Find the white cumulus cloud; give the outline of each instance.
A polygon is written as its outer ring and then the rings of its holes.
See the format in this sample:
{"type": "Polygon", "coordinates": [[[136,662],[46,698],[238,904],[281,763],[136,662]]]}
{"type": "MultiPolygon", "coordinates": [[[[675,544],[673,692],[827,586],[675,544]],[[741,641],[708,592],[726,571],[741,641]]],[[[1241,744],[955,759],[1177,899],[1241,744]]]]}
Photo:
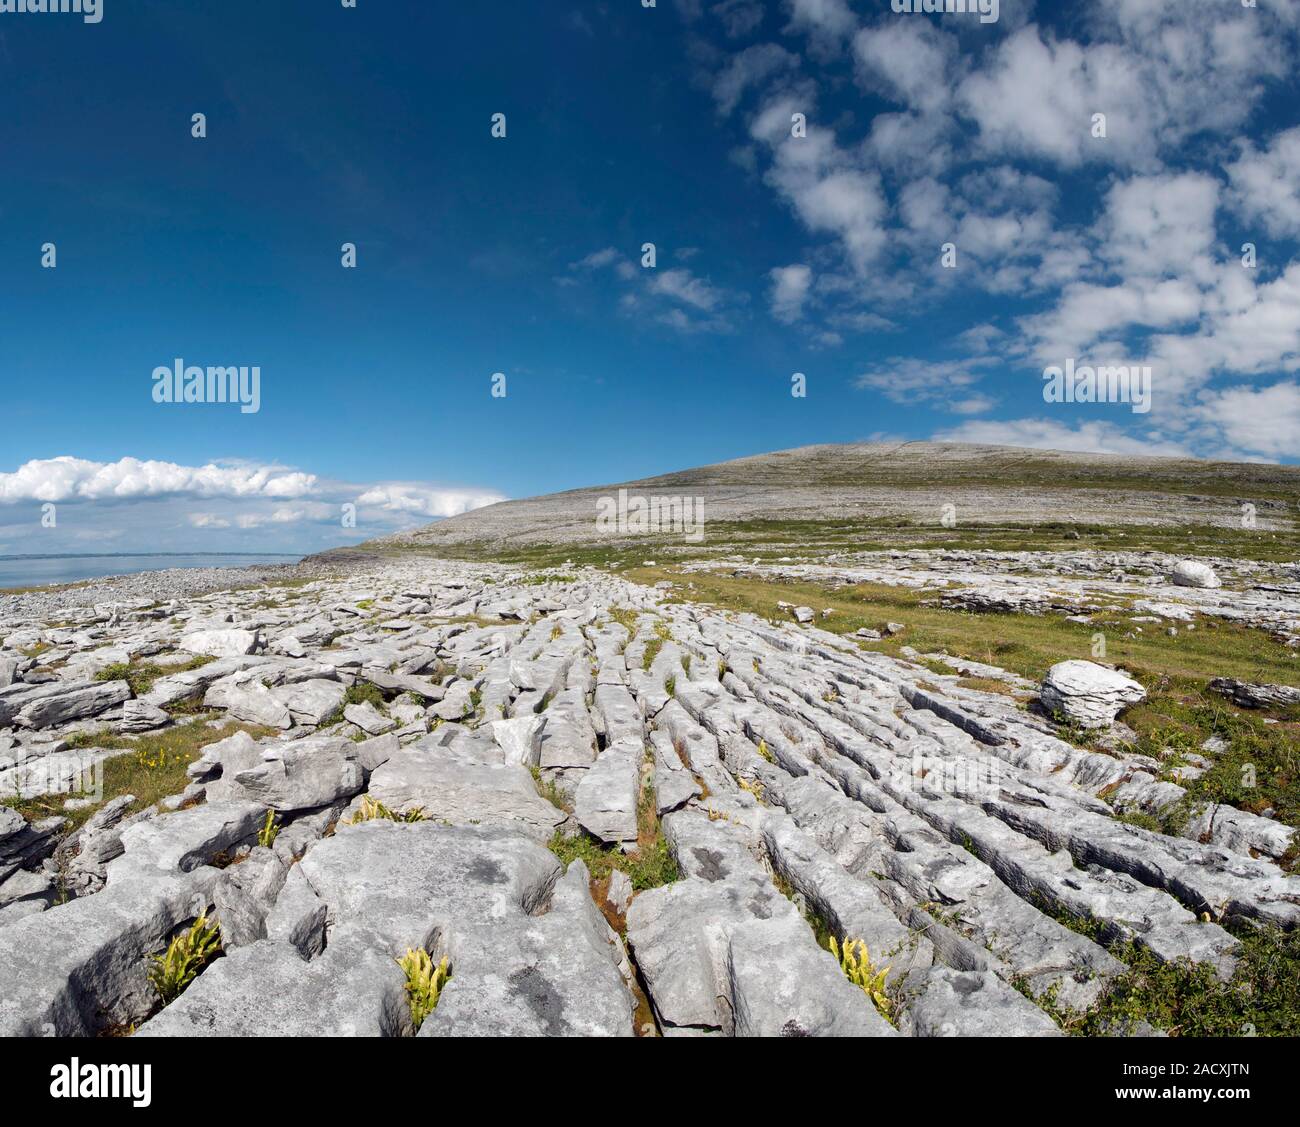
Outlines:
{"type": "Polygon", "coordinates": [[[787,323],[792,323],[800,318],[812,283],[812,271],[807,265],[794,265],[775,268],[769,273],[773,283],[771,298],[772,312],[777,319],[787,323]]]}
{"type": "Polygon", "coordinates": [[[997,420],[971,421],[933,435],[934,440],[980,444],[1005,445],[1074,452],[1159,456],[1192,456],[1182,444],[1167,440],[1157,434],[1129,433],[1112,424],[1099,421],[1084,421],[1073,427],[1055,420],[1045,419],[997,420]]]}
{"type": "Polygon", "coordinates": [[[109,464],[64,456],[28,461],[12,473],[0,473],[0,503],[132,500],[186,495],[205,498],[296,498],[312,494],[319,482],[315,475],[268,466],[223,466],[212,463],[199,467],[125,457],[109,464]]]}
{"type": "Polygon", "coordinates": [[[1218,429],[1235,445],[1267,456],[1280,457],[1295,457],[1300,450],[1300,383],[1292,381],[1279,383],[1264,388],[1236,387],[1205,394],[1197,411],[1204,420],[1218,429]]]}
{"type": "Polygon", "coordinates": [[[379,507],[388,512],[398,512],[435,518],[449,517],[506,500],[503,495],[489,491],[445,489],[421,485],[417,483],[389,483],[371,486],[355,500],[358,505],[379,507]]]}
{"type": "Polygon", "coordinates": [[[1246,219],[1261,223],[1264,230],[1275,237],[1300,236],[1300,125],[1275,136],[1265,149],[1258,149],[1249,142],[1242,142],[1240,158],[1226,168],[1232,187],[1234,204],[1246,219]]]}

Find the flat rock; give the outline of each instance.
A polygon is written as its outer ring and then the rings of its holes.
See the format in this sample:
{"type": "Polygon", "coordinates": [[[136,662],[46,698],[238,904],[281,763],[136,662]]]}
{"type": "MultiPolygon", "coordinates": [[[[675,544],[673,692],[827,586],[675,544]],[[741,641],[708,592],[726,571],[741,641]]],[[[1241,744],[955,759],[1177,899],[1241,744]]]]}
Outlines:
{"type": "MultiPolygon", "coordinates": [[[[631,1035],[633,1004],[618,968],[617,951],[586,890],[587,872],[576,864],[566,881],[554,856],[524,835],[487,829],[377,821],[344,828],[309,852],[298,867],[331,920],[328,944],[308,960],[288,938],[267,938],[215,962],[183,996],[138,1031],[142,1036],[383,1036],[412,1034],[397,958],[409,949],[432,944],[434,959],[447,955],[453,972],[436,1009],[420,1031],[422,1035],[631,1035]]],[[[284,891],[299,905],[284,918],[300,921],[314,910],[301,884],[286,882],[284,891]]],[[[282,931],[277,906],[271,913],[277,935],[282,931]]]]}
{"type": "Polygon", "coordinates": [[[478,762],[432,743],[428,738],[398,752],[372,774],[369,785],[370,795],[396,812],[422,810],[428,819],[458,825],[477,825],[514,828],[540,841],[547,841],[567,815],[541,797],[527,768],[478,762]]]}
{"type": "Polygon", "coordinates": [[[595,729],[587,711],[584,694],[578,689],[568,689],[557,695],[543,715],[544,723],[540,736],[538,759],[540,767],[544,769],[585,768],[591,766],[597,758],[595,729]]]}
{"type": "Polygon", "coordinates": [[[637,805],[640,781],[639,769],[640,757],[639,751],[615,748],[604,751],[589,770],[583,773],[576,788],[574,814],[579,823],[592,835],[608,843],[634,842],[637,837],[637,805]]]}
{"type": "Polygon", "coordinates": [[[141,733],[158,729],[171,723],[172,717],[162,709],[152,705],[143,700],[129,700],[124,702],[122,719],[119,725],[119,730],[124,733],[141,733]]]}
{"type": "Polygon", "coordinates": [[[731,1008],[723,1030],[739,1037],[897,1037],[897,1031],[879,1014],[865,993],[846,978],[830,952],[819,948],[802,920],[787,918],[773,921],[756,920],[736,926],[727,937],[724,981],[731,1008]]]}
{"type": "Polygon", "coordinates": [[[1213,679],[1209,684],[1210,689],[1227,697],[1240,707],[1253,709],[1266,708],[1284,708],[1300,705],[1300,689],[1278,685],[1259,683],[1247,683],[1225,678],[1213,679]]]}
{"type": "Polygon", "coordinates": [[[257,749],[257,761],[250,765],[236,768],[229,778],[232,796],[283,812],[317,809],[358,794],[365,787],[366,775],[357,744],[341,737],[315,736],[299,740],[265,745],[257,749]]]}
{"type": "Polygon", "coordinates": [[[206,708],[224,708],[230,718],[271,728],[288,729],[293,726],[293,717],[289,708],[280,696],[255,676],[248,676],[236,682],[216,683],[208,689],[203,702],[206,708]]]}
{"type": "Polygon", "coordinates": [[[123,854],[107,865],[107,884],[143,877],[147,879],[157,873],[187,873],[211,863],[237,846],[255,839],[264,817],[264,806],[234,801],[197,806],[162,816],[134,822],[121,831],[120,838],[123,854]]]}
{"type": "Polygon", "coordinates": [[[17,685],[0,691],[0,727],[10,724],[25,728],[46,728],[96,716],[128,700],[131,696],[130,687],[126,681],[59,682],[43,685],[17,685]]]}
{"type": "Polygon", "coordinates": [[[368,702],[350,705],[344,709],[344,716],[347,721],[355,725],[368,735],[373,736],[381,735],[392,730],[398,726],[396,721],[380,712],[373,704],[368,702]]]}
{"type": "Polygon", "coordinates": [[[183,635],[178,644],[180,649],[196,654],[221,658],[252,654],[260,645],[260,636],[256,631],[237,629],[198,630],[183,635]]]}
{"type": "Polygon", "coordinates": [[[338,681],[322,678],[312,678],[307,680],[278,687],[272,690],[272,695],[288,710],[291,720],[298,725],[319,726],[341,706],[346,696],[346,687],[338,681]]]}
{"type": "Polygon", "coordinates": [[[1048,712],[1060,712],[1069,720],[1083,727],[1097,729],[1109,727],[1122,709],[1145,699],[1146,692],[1138,682],[1118,671],[1084,660],[1070,660],[1053,665],[1040,687],[1040,700],[1048,712]]]}
{"type": "Polygon", "coordinates": [[[909,1002],[900,1014],[899,1027],[905,1035],[923,1037],[1026,1037],[1061,1036],[1062,1032],[1047,1014],[1032,1001],[988,971],[959,971],[946,967],[933,967],[912,973],[908,979],[909,1002]]]}

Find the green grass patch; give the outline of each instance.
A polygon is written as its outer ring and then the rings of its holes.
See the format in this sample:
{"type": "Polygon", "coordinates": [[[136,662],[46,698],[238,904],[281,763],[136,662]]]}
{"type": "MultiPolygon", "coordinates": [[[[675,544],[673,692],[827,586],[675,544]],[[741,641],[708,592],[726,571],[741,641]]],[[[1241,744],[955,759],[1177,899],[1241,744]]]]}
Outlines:
{"type": "Polygon", "coordinates": [[[956,683],[957,687],[999,694],[1011,697],[1016,697],[1017,693],[1015,689],[1004,681],[989,677],[969,676],[962,676],[956,683]]]}
{"type": "Polygon", "coordinates": [[[563,793],[553,779],[544,778],[539,767],[533,764],[530,769],[539,793],[557,808],[567,813],[573,813],[573,804],[570,798],[563,793]]]}
{"type": "Polygon", "coordinates": [[[575,860],[583,860],[595,881],[607,881],[612,871],[617,868],[627,875],[638,892],[673,882],[680,878],[678,868],[668,849],[667,842],[661,837],[647,848],[643,847],[632,853],[625,854],[616,847],[605,845],[584,832],[569,836],[557,832],[549,844],[549,848],[566,867],[575,860]]]}
{"type": "Polygon", "coordinates": [[[708,541],[723,544],[746,557],[771,560],[784,555],[811,559],[831,551],[846,552],[888,551],[892,549],[1018,551],[1156,551],[1185,556],[1220,556],[1268,562],[1288,562],[1300,556],[1300,532],[1289,512],[1281,516],[1291,527],[1267,531],[1205,525],[1113,526],[1067,522],[995,522],[963,523],[950,530],[935,522],[923,522],[901,517],[864,520],[757,520],[733,522],[711,521],[708,527],[708,541]]]}
{"type": "Polygon", "coordinates": [[[1130,750],[1163,760],[1167,771],[1181,764],[1183,753],[1197,753],[1211,759],[1214,765],[1198,778],[1182,782],[1192,803],[1221,803],[1259,814],[1271,809],[1273,819],[1300,828],[1300,719],[1291,714],[1268,715],[1238,709],[1214,693],[1177,695],[1168,692],[1152,698],[1133,709],[1126,718],[1139,732],[1139,738],[1130,750]],[[1217,736],[1227,742],[1227,749],[1212,755],[1199,749],[1209,736],[1217,736]]]}
{"type": "Polygon", "coordinates": [[[342,703],[323,719],[317,730],[324,730],[345,720],[344,711],[348,706],[369,703],[382,713],[387,714],[385,693],[379,687],[370,682],[359,680],[347,688],[342,703]]]}
{"type": "Polygon", "coordinates": [[[199,669],[217,659],[210,656],[199,655],[184,664],[164,667],[145,661],[135,661],[128,663],[116,663],[106,667],[95,675],[95,680],[104,682],[122,680],[127,681],[134,696],[139,697],[146,695],[153,687],[154,683],[160,678],[199,669]]]}
{"type": "Polygon", "coordinates": [[[1222,981],[1208,964],[1185,961],[1162,963],[1150,951],[1135,944],[1118,945],[1111,949],[1129,968],[1110,983],[1098,1003],[1083,1014],[1057,1005],[1052,991],[1037,1000],[1069,1034],[1080,1036],[1124,1035],[1144,1020],[1176,1037],[1300,1036],[1300,930],[1285,932],[1275,928],[1240,930],[1239,962],[1230,980],[1222,981]]]}
{"type": "Polygon", "coordinates": [[[657,637],[653,637],[645,645],[643,654],[642,667],[643,671],[649,671],[662,648],[664,644],[664,639],[657,637]]]}
{"type": "Polygon", "coordinates": [[[646,643],[642,663],[643,670],[649,671],[662,649],[665,643],[674,639],[667,624],[661,621],[655,624],[652,638],[646,643]]]}
{"type": "MultiPolygon", "coordinates": [[[[1076,1011],[1059,1004],[1055,987],[1035,998],[1021,979],[1012,984],[1051,1015],[1066,1032],[1078,1036],[1112,1036],[1128,1034],[1143,1021],[1178,1037],[1300,1036],[1300,928],[1287,933],[1278,927],[1231,923],[1224,926],[1239,940],[1238,963],[1230,979],[1222,980],[1210,965],[1184,959],[1163,963],[1148,949],[1134,942],[1111,943],[1109,950],[1128,968],[1110,981],[1100,999],[1086,1011],[1076,1011]]],[[[1097,943],[1103,943],[1107,925],[1098,920],[1082,918],[1034,896],[1035,906],[1063,925],[1097,943]]]]}
{"type": "Polygon", "coordinates": [[[653,788],[643,782],[638,803],[638,837],[635,849],[627,854],[616,846],[608,846],[583,831],[570,835],[557,831],[549,843],[549,848],[566,867],[575,860],[582,860],[588,867],[593,883],[607,884],[611,872],[617,868],[628,876],[636,893],[673,882],[680,878],[679,868],[668,847],[656,809],[653,788]]]}
{"type": "MultiPolygon", "coordinates": [[[[1263,632],[1232,623],[1202,618],[1194,631],[1181,630],[1176,639],[1158,631],[1124,638],[1131,624],[1119,618],[1109,625],[1070,623],[1063,616],[971,613],[924,605],[936,595],[871,583],[837,587],[692,573],[690,600],[773,619],[778,600],[831,607],[835,614],[820,623],[824,630],[843,635],[890,620],[907,623],[903,635],[862,644],[864,649],[899,656],[902,645],[996,666],[1037,683],[1054,663],[1069,659],[1092,660],[1092,635],[1101,629],[1107,636],[1107,661],[1130,671],[1150,693],[1146,701],[1127,710],[1120,718],[1139,734],[1134,750],[1163,760],[1168,771],[1178,765],[1178,752],[1196,752],[1214,734],[1227,739],[1229,747],[1202,778],[1185,783],[1191,802],[1222,802],[1258,813],[1271,808],[1277,820],[1300,827],[1300,722],[1294,714],[1243,711],[1206,688],[1212,678],[1226,676],[1246,681],[1296,684],[1300,674],[1294,652],[1263,632]]],[[[650,585],[664,578],[682,579],[681,573],[663,568],[629,570],[629,579],[650,585]]],[[[1086,748],[1095,745],[1097,733],[1062,729],[1062,736],[1086,748]]],[[[1010,689],[965,677],[958,684],[1004,693],[1010,689]]],[[[920,664],[944,676],[955,670],[925,658],[920,664]]],[[[1190,805],[1170,813],[1185,824],[1190,805]]]]}
{"type": "Polygon", "coordinates": [[[384,693],[379,687],[370,682],[364,681],[357,681],[347,689],[344,699],[345,705],[363,704],[368,703],[382,710],[386,704],[384,693]]]}
{"type": "MultiPolygon", "coordinates": [[[[1123,637],[1133,627],[1125,618],[1076,624],[1056,615],[979,614],[924,605],[938,594],[876,584],[835,587],[803,582],[795,583],[737,578],[720,574],[692,573],[690,600],[772,619],[778,600],[830,607],[834,615],[818,623],[821,628],[844,636],[864,627],[875,628],[886,620],[905,622],[907,629],[901,636],[863,644],[866,649],[897,655],[905,644],[921,652],[942,651],[959,658],[993,665],[1038,681],[1053,663],[1072,658],[1092,660],[1092,636],[1099,631],[1107,635],[1108,663],[1125,666],[1150,689],[1165,677],[1203,685],[1212,677],[1225,676],[1248,681],[1297,684],[1300,672],[1294,652],[1264,633],[1233,623],[1202,618],[1195,631],[1181,631],[1176,639],[1159,632],[1123,637]]],[[[626,577],[650,585],[667,577],[681,583],[683,575],[667,569],[633,568],[626,577]]]]}
{"type": "Polygon", "coordinates": [[[216,729],[197,721],[131,740],[111,735],[85,735],[75,743],[83,747],[95,747],[129,752],[104,761],[101,768],[104,782],[102,803],[87,809],[64,812],[63,803],[70,795],[52,795],[23,800],[7,800],[5,804],[20,811],[30,822],[54,815],[63,815],[69,819],[69,832],[84,824],[103,802],[127,794],[136,796],[129,813],[149,808],[162,799],[180,793],[190,783],[185,769],[198,758],[205,747],[243,730],[256,739],[279,734],[276,730],[249,724],[229,724],[216,729]]]}
{"type": "Polygon", "coordinates": [[[1114,820],[1156,833],[1167,833],[1165,825],[1160,819],[1153,815],[1138,811],[1134,811],[1116,815],[1114,820]]]}
{"type": "Polygon", "coordinates": [[[286,589],[300,589],[318,581],[319,577],[300,577],[269,580],[259,585],[271,588],[286,589]]]}
{"type": "Polygon", "coordinates": [[[639,617],[639,612],[631,608],[619,607],[611,607],[608,612],[610,618],[622,626],[633,636],[636,632],[639,617]]]}

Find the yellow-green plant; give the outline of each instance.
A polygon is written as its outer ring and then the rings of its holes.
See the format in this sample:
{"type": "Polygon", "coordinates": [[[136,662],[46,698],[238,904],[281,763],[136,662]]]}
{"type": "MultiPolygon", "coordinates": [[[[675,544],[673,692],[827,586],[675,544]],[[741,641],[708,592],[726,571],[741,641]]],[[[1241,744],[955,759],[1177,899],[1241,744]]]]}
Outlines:
{"type": "Polygon", "coordinates": [[[405,956],[396,961],[406,975],[405,989],[414,1028],[418,1031],[425,1020],[437,1005],[442,989],[451,977],[448,958],[444,956],[438,964],[434,964],[428,952],[422,949],[408,949],[405,956]]]}
{"type": "Polygon", "coordinates": [[[258,845],[269,849],[274,843],[282,827],[281,822],[274,810],[268,810],[265,821],[258,835],[258,845]]]}
{"type": "Polygon", "coordinates": [[[829,947],[847,978],[864,991],[883,1017],[892,1021],[893,1003],[887,992],[886,980],[890,967],[878,969],[872,964],[866,944],[860,940],[846,938],[841,948],[832,935],[829,940],[829,947]]]}
{"type": "Polygon", "coordinates": [[[350,820],[350,825],[378,819],[410,824],[428,820],[422,809],[413,809],[400,814],[393,811],[377,800],[367,795],[362,797],[361,807],[350,820]]]}
{"type": "Polygon", "coordinates": [[[148,970],[148,979],[165,1006],[173,1001],[189,986],[199,973],[221,950],[220,934],[217,925],[208,926],[206,914],[197,919],[189,930],[175,937],[164,954],[150,956],[153,965],[148,970]]]}

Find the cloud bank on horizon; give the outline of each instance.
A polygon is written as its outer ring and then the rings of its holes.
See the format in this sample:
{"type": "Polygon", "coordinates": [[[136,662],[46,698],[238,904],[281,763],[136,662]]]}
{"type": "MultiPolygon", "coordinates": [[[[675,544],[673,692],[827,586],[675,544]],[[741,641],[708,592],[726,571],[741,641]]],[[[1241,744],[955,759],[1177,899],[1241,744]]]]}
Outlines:
{"type": "Polygon", "coordinates": [[[125,457],[107,464],[64,456],[27,462],[12,473],[0,472],[0,554],[5,554],[11,541],[15,552],[31,550],[46,553],[148,549],[152,551],[233,550],[292,554],[305,546],[326,547],[414,527],[505,500],[505,496],[489,490],[453,488],[418,482],[349,484],[282,467],[243,464],[191,466],[125,457]],[[36,520],[8,523],[5,512],[38,508],[45,519],[38,540],[26,541],[36,520]],[[222,534],[217,541],[194,533],[222,534]]]}
{"type": "Polygon", "coordinates": [[[1243,460],[1300,461],[1300,4],[1278,0],[1001,0],[993,23],[970,14],[897,12],[891,0],[692,0],[520,6],[504,17],[491,6],[323,6],[309,17],[244,0],[224,9],[119,6],[93,27],[60,20],[0,22],[0,73],[30,96],[6,132],[7,158],[27,173],[7,185],[0,281],[9,318],[0,342],[6,428],[0,454],[0,552],[87,550],[313,550],[424,523],[502,499],[640,477],[777,449],[879,436],[1243,460]],[[255,408],[154,400],[149,375],[179,358],[259,374],[255,408]],[[1146,374],[1151,408],[1043,395],[1048,371],[1146,374]],[[147,78],[154,58],[172,57],[185,89],[147,78]],[[40,524],[44,504],[60,507],[57,538],[40,524]],[[806,373],[807,399],[791,397],[791,374],[806,373]],[[510,118],[507,137],[489,132],[496,112],[510,118]],[[208,134],[191,136],[191,113],[202,110],[208,134]],[[58,244],[56,269],[36,252],[58,244]],[[93,129],[75,107],[95,102],[93,129]]]}

